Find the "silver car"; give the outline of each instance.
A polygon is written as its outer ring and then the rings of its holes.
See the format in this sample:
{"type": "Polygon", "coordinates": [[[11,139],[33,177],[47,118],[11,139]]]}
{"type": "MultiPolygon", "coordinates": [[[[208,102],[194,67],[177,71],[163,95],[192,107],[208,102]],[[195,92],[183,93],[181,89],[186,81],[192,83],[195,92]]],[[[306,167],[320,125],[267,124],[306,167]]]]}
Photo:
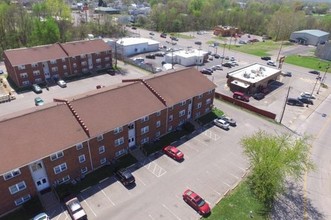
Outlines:
{"type": "Polygon", "coordinates": [[[221,119],[215,119],[214,122],[215,125],[225,130],[229,130],[229,122],[228,124],[225,120],[221,119]]]}
{"type": "Polygon", "coordinates": [[[68,87],[67,86],[67,85],[65,81],[60,79],[60,80],[57,81],[57,84],[62,88],[68,87]]]}
{"type": "Polygon", "coordinates": [[[234,127],[235,125],[236,127],[236,121],[230,117],[225,115],[222,116],[218,118],[221,119],[228,123],[230,125],[234,127]]]}

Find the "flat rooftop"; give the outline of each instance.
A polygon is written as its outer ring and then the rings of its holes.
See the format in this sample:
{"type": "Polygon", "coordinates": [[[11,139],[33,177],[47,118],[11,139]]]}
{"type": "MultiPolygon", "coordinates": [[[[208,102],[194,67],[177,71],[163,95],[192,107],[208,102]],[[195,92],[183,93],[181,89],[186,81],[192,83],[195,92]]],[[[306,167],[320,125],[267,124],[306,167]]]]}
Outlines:
{"type": "Polygon", "coordinates": [[[256,63],[228,73],[228,76],[230,76],[238,80],[243,81],[250,83],[255,83],[276,74],[280,74],[281,70],[267,66],[261,65],[256,63]]]}
{"type": "Polygon", "coordinates": [[[143,44],[147,43],[148,45],[159,44],[159,42],[148,38],[122,38],[118,40],[117,39],[116,43],[119,44],[126,46],[132,45],[143,44]]]}
{"type": "MultiPolygon", "coordinates": [[[[173,52],[174,57],[175,56],[178,56],[186,58],[192,57],[203,56],[206,54],[207,54],[207,52],[200,50],[195,49],[192,49],[188,50],[181,50],[173,52]]],[[[171,57],[171,53],[167,53],[170,55],[171,57]]]]}

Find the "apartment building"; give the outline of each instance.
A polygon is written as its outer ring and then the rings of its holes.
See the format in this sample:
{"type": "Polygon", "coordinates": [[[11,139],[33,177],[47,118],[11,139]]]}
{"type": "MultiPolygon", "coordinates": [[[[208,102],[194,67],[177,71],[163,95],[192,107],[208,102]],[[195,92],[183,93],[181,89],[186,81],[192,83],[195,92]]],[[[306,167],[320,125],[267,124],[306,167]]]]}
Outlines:
{"type": "Polygon", "coordinates": [[[99,89],[64,100],[54,99],[54,102],[37,107],[12,115],[7,115],[0,118],[0,138],[2,142],[0,148],[0,193],[2,198],[0,202],[0,216],[5,213],[18,207],[43,190],[61,184],[82,178],[88,173],[108,163],[112,160],[128,153],[129,149],[145,144],[174,130],[185,122],[196,119],[209,112],[213,105],[213,99],[216,86],[207,78],[194,68],[189,68],[173,72],[156,75],[141,79],[124,80],[121,84],[99,89]]]}
{"type": "Polygon", "coordinates": [[[3,51],[4,62],[10,79],[15,83],[17,87],[27,87],[34,83],[38,84],[54,80],[78,75],[103,69],[111,68],[112,64],[112,55],[110,46],[101,39],[97,39],[93,40],[89,40],[63,43],[58,43],[28,48],[22,48],[3,51]]]}

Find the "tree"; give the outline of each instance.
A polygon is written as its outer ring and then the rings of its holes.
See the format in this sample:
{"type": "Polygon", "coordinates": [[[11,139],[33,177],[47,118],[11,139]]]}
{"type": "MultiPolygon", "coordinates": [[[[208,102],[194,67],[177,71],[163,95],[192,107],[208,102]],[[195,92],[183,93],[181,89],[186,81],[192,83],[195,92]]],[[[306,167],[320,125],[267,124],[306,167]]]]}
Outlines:
{"type": "Polygon", "coordinates": [[[284,185],[286,178],[293,178],[297,180],[302,178],[302,174],[307,171],[313,169],[313,164],[309,157],[309,152],[310,146],[308,143],[309,138],[307,136],[298,138],[295,138],[288,134],[273,135],[263,131],[258,131],[257,133],[249,137],[244,137],[241,141],[241,143],[244,148],[244,152],[249,158],[251,166],[251,173],[249,177],[249,183],[254,194],[260,201],[264,203],[265,207],[270,210],[272,204],[277,195],[281,193],[285,190],[284,185]]]}

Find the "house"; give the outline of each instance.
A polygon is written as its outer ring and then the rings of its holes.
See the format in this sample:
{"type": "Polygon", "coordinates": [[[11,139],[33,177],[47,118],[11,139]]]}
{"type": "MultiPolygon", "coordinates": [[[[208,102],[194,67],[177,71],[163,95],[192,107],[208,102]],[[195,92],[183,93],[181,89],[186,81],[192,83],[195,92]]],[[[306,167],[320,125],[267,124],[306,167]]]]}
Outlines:
{"type": "Polygon", "coordinates": [[[56,99],[51,103],[11,115],[7,115],[0,118],[0,139],[2,140],[0,148],[0,190],[1,194],[0,207],[0,216],[18,207],[41,191],[64,183],[81,179],[87,174],[107,164],[114,159],[128,153],[129,149],[148,143],[174,130],[185,122],[196,119],[211,111],[216,85],[194,68],[187,68],[178,71],[155,75],[141,79],[125,80],[121,84],[102,88],[64,100],[56,99]]]}
{"type": "Polygon", "coordinates": [[[136,55],[142,53],[152,52],[160,50],[159,49],[159,42],[151,39],[145,38],[122,38],[116,41],[116,50],[118,55],[122,56],[122,55],[126,57],[136,55]]]}
{"type": "Polygon", "coordinates": [[[9,77],[19,88],[41,83],[50,82],[55,79],[70,77],[82,74],[112,67],[112,58],[111,47],[101,39],[95,39],[93,40],[88,40],[64,43],[58,43],[28,48],[13,49],[4,51],[4,61],[9,77]]]}
{"type": "Polygon", "coordinates": [[[300,44],[317,46],[319,44],[323,44],[327,42],[330,34],[328,32],[320,31],[322,30],[317,30],[313,29],[315,30],[305,30],[297,31],[293,32],[290,36],[290,41],[292,41],[300,44]]]}

